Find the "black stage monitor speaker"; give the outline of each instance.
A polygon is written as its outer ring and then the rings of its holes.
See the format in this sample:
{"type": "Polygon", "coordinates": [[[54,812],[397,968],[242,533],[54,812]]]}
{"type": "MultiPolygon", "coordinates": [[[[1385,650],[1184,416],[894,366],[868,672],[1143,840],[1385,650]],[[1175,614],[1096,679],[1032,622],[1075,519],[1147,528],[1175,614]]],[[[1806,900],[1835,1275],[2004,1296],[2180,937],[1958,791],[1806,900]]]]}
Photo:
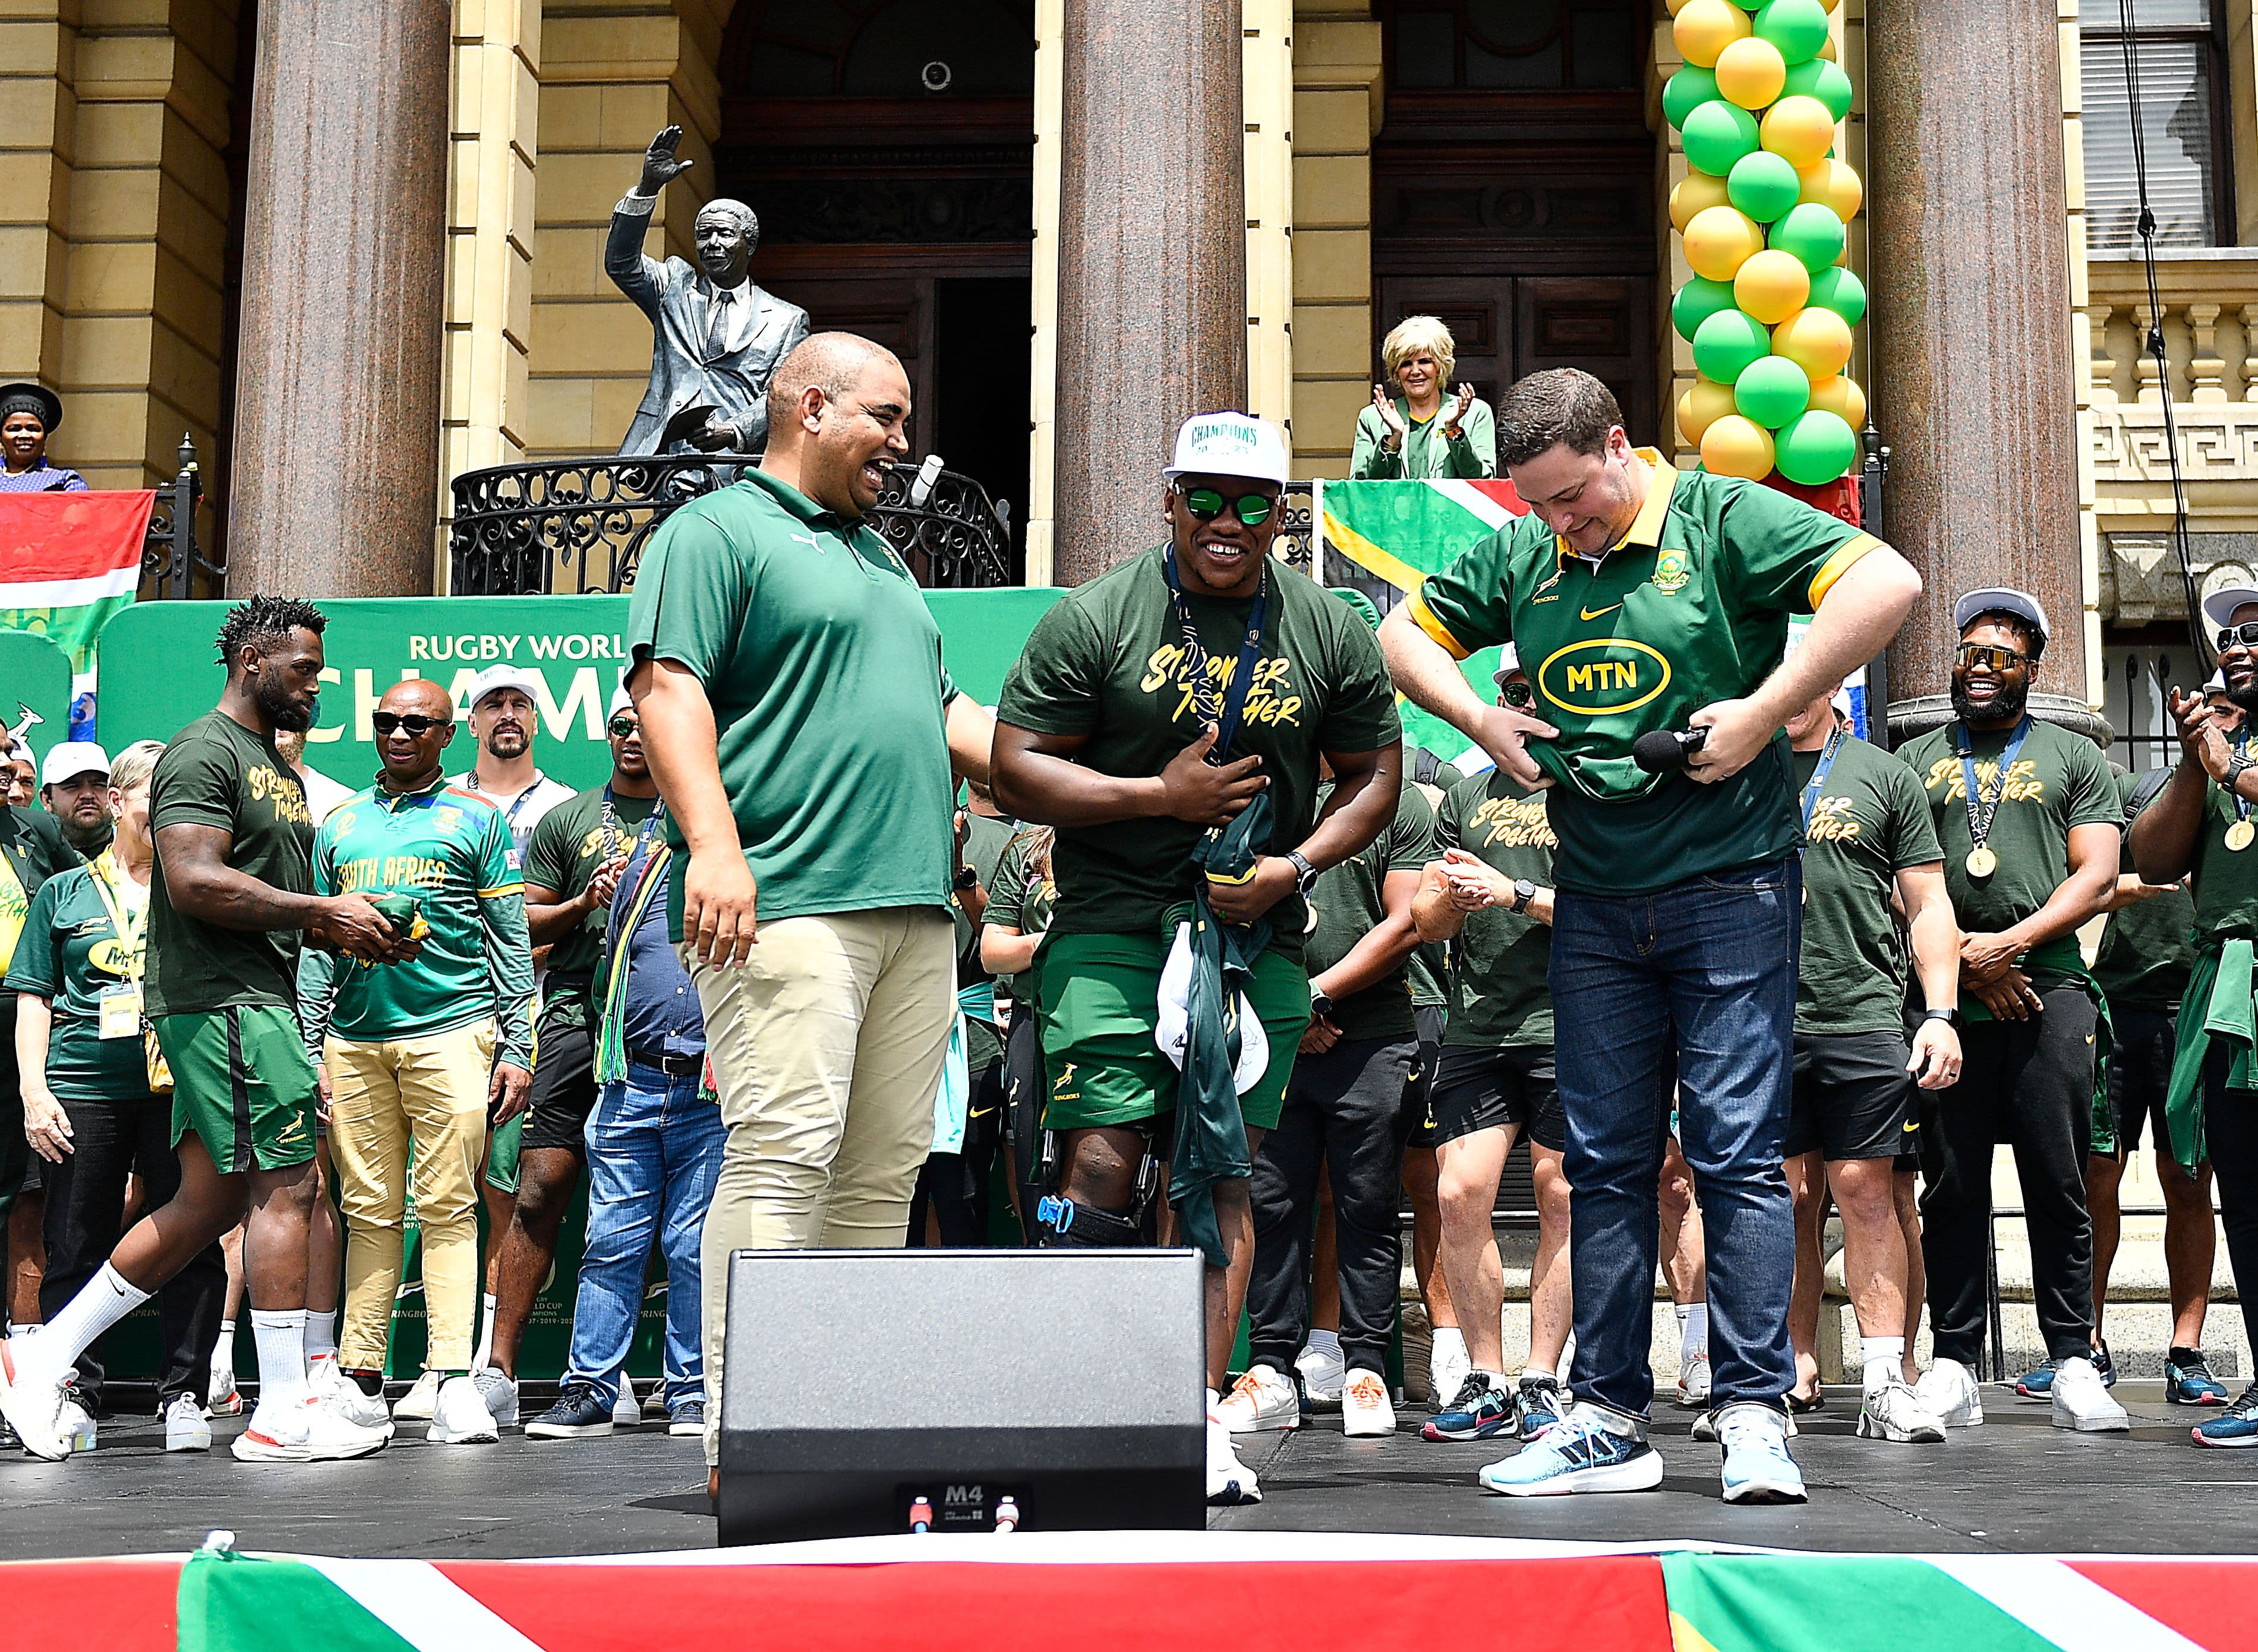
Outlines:
{"type": "Polygon", "coordinates": [[[1202,1259],[1193,1251],[736,1251],[729,1259],[717,1524],[722,1545],[849,1535],[995,1529],[999,1509],[1021,1529],[1201,1528],[1205,1517],[1202,1259]]]}

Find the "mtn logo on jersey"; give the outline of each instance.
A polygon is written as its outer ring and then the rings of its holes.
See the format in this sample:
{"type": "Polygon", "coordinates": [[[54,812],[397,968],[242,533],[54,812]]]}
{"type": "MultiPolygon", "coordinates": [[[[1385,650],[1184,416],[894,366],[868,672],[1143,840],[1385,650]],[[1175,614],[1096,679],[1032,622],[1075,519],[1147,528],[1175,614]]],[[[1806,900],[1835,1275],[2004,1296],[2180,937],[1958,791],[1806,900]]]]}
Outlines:
{"type": "Polygon", "coordinates": [[[1651,645],[1627,638],[1591,638],[1572,642],[1551,654],[1535,673],[1538,690],[1550,703],[1562,710],[1588,717],[1605,717],[1629,713],[1655,699],[1668,686],[1672,672],[1669,659],[1651,645]]]}

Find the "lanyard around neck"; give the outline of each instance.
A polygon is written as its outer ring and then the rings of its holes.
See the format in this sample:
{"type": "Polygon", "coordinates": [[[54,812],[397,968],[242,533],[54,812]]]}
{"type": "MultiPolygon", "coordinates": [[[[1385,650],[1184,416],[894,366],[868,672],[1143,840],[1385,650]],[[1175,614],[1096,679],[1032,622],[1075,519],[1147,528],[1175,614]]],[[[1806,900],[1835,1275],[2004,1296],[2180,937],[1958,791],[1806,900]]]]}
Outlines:
{"type": "Polygon", "coordinates": [[[1225,762],[1242,718],[1253,673],[1260,656],[1269,592],[1267,559],[1247,620],[1247,630],[1225,693],[1219,703],[1208,668],[1210,657],[1189,612],[1172,547],[1164,554],[1163,572],[1170,594],[1171,606],[1181,633],[1192,695],[1202,723],[1215,726],[1218,734],[1206,761],[1214,765],[1225,762]]]}

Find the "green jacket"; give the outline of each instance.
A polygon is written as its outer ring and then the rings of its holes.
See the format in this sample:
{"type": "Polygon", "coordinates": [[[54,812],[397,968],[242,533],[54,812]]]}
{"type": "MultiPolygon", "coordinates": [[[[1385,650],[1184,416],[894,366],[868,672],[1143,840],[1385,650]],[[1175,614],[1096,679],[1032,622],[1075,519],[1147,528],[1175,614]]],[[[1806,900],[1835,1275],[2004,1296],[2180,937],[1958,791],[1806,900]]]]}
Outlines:
{"type": "Polygon", "coordinates": [[[1352,479],[1488,479],[1498,473],[1494,414],[1486,403],[1477,398],[1470,405],[1457,440],[1443,438],[1439,424],[1455,398],[1446,393],[1438,415],[1424,423],[1411,422],[1406,399],[1395,397],[1395,408],[1411,427],[1400,450],[1391,454],[1384,445],[1388,429],[1376,407],[1366,406],[1358,417],[1350,472],[1352,479]]]}

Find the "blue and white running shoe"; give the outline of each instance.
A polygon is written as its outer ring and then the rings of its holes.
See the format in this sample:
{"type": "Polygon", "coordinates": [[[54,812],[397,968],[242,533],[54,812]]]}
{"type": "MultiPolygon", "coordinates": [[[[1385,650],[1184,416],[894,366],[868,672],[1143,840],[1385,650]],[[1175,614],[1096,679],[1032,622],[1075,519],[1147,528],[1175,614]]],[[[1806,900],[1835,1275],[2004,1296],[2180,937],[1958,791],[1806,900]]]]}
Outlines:
{"type": "Polygon", "coordinates": [[[1429,1441],[1480,1440],[1513,1434],[1516,1429],[1515,1399],[1489,1374],[1475,1369],[1464,1379],[1455,1396],[1422,1428],[1423,1436],[1429,1441]]]}
{"type": "Polygon", "coordinates": [[[2058,1362],[2049,1358],[2023,1375],[2013,1385],[2013,1392],[2025,1400],[2042,1400],[2050,1399],[2058,1362]]]}
{"type": "Polygon", "coordinates": [[[1808,1500],[1803,1477],[1786,1449],[1786,1416],[1769,1407],[1750,1402],[1725,1407],[1717,1415],[1717,1431],[1723,1451],[1722,1496],[1729,1503],[1800,1503],[1808,1500]]]}
{"type": "Polygon", "coordinates": [[[2199,1358],[2184,1365],[2168,1358],[2164,1369],[2164,1400],[2167,1404],[2207,1407],[2224,1406],[2228,1402],[2227,1391],[2209,1369],[2206,1361],[2199,1358]]]}
{"type": "Polygon", "coordinates": [[[1560,1423],[1569,1409],[1569,1400],[1556,1378],[1547,1377],[1524,1377],[1519,1384],[1516,1399],[1520,1436],[1525,1442],[1535,1442],[1560,1423]]]}
{"type": "Polygon", "coordinates": [[[2222,1448],[2258,1448],[2258,1382],[2253,1382],[2231,1407],[2191,1429],[2191,1441],[2198,1447],[2222,1448]]]}
{"type": "Polygon", "coordinates": [[[1477,1478],[1486,1489],[1505,1495],[1521,1497],[1649,1490],[1660,1485],[1665,1467],[1659,1454],[1647,1442],[1612,1433],[1580,1407],[1516,1455],[1483,1467],[1477,1478]]]}

